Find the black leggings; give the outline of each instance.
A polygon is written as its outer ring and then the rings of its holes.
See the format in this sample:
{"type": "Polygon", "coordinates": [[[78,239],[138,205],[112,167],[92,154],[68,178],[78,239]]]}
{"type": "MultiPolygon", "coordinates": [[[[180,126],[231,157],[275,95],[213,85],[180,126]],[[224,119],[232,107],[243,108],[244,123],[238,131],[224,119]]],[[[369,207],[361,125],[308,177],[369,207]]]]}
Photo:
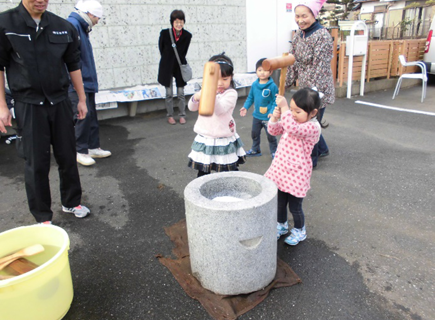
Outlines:
{"type": "MultiPolygon", "coordinates": [[[[198,170],[197,178],[198,177],[199,177],[210,174],[212,172],[207,172],[200,170],[198,170]]],[[[239,171],[238,168],[236,168],[231,171],[239,171]]]]}
{"type": "Polygon", "coordinates": [[[206,172],[199,170],[198,171],[197,177],[199,177],[210,174],[209,172],[206,172]]]}
{"type": "Polygon", "coordinates": [[[291,213],[293,217],[294,223],[294,228],[300,228],[304,227],[305,223],[304,212],[303,214],[302,206],[303,198],[298,198],[288,193],[283,192],[278,190],[278,223],[284,223],[288,220],[287,211],[287,203],[291,213]]]}

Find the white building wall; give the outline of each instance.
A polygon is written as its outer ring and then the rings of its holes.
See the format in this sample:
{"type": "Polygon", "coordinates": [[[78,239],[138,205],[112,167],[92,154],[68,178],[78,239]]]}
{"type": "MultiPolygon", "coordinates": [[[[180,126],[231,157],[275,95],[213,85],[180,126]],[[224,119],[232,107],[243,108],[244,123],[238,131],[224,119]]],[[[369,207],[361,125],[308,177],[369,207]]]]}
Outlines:
{"type": "Polygon", "coordinates": [[[298,29],[294,17],[294,8],[296,1],[288,0],[247,0],[247,15],[246,19],[247,23],[247,70],[250,72],[256,72],[255,66],[257,61],[262,58],[270,58],[280,56],[284,53],[290,51],[290,45],[289,41],[292,40],[292,30],[298,29]]]}
{"type": "MultiPolygon", "coordinates": [[[[175,1],[153,0],[101,0],[104,10],[104,17],[93,30],[90,37],[93,46],[99,80],[100,90],[105,90],[153,83],[157,82],[158,65],[160,58],[158,47],[158,40],[161,29],[170,27],[169,17],[173,9],[182,9],[186,16],[185,28],[193,34],[191,45],[187,57],[188,62],[193,67],[193,77],[202,77],[204,63],[213,55],[224,51],[233,61],[236,73],[246,73],[246,0],[179,0],[175,1]]],[[[66,0],[50,0],[48,10],[64,18],[68,17],[76,1],[66,0]]],[[[16,0],[0,0],[0,12],[16,6],[21,2],[16,0]]]]}

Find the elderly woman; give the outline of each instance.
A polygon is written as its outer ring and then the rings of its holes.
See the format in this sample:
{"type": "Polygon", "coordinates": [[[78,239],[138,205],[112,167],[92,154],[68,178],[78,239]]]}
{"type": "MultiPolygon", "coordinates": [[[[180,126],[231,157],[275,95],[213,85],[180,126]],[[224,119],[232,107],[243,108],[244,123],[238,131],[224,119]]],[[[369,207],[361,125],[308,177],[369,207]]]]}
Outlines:
{"type": "Polygon", "coordinates": [[[177,95],[179,102],[179,120],[181,124],[185,124],[185,110],[186,106],[184,92],[184,87],[186,84],[182,77],[181,70],[176,57],[172,43],[171,37],[169,32],[172,32],[173,37],[180,60],[182,64],[186,64],[186,55],[188,51],[192,36],[193,35],[183,28],[185,23],[185,16],[183,11],[179,10],[173,10],[170,16],[171,29],[161,29],[159,40],[159,48],[161,56],[159,67],[158,82],[166,88],[166,98],[167,120],[169,124],[173,125],[177,124],[173,116],[174,111],[173,104],[173,78],[175,78],[177,90],[177,95]]]}
{"type": "MultiPolygon", "coordinates": [[[[286,82],[286,87],[290,87],[298,79],[300,87],[316,87],[318,91],[324,94],[319,112],[317,117],[319,122],[321,122],[326,106],[335,102],[335,91],[331,67],[331,61],[333,54],[333,40],[329,33],[316,19],[321,8],[326,0],[302,0],[295,8],[295,19],[300,29],[295,36],[291,53],[294,55],[296,60],[294,64],[288,68],[286,82]]],[[[313,167],[317,166],[318,157],[329,155],[329,149],[322,135],[321,135],[319,143],[315,145],[312,155],[313,167]]]]}

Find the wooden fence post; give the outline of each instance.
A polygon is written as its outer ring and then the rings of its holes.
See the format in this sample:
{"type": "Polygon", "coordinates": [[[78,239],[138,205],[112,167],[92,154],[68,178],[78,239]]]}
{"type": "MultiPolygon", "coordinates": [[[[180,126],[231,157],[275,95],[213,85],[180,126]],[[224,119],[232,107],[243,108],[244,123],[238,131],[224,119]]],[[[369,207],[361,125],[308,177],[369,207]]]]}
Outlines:
{"type": "MultiPolygon", "coordinates": [[[[367,73],[366,77],[368,83],[370,80],[371,71],[372,61],[371,56],[372,58],[372,43],[373,42],[369,41],[368,46],[368,52],[367,57],[368,61],[367,68],[367,73]]],[[[363,72],[363,70],[360,71],[363,72]]]]}
{"type": "Polygon", "coordinates": [[[387,71],[387,79],[390,79],[391,68],[392,66],[393,50],[393,41],[390,41],[389,48],[388,64],[387,71]]]}
{"type": "MultiPolygon", "coordinates": [[[[401,51],[402,53],[405,57],[406,59],[407,55],[405,51],[407,50],[406,49],[406,40],[404,40],[401,47],[401,51]]],[[[399,76],[401,76],[405,71],[403,66],[400,62],[399,67],[399,76]]],[[[400,56],[400,53],[399,54],[400,56]]]]}
{"type": "Polygon", "coordinates": [[[344,76],[343,73],[345,58],[346,44],[345,42],[341,42],[340,50],[339,55],[339,75],[340,87],[344,86],[343,85],[344,76]]]}
{"type": "Polygon", "coordinates": [[[339,29],[335,28],[331,30],[331,35],[333,39],[333,56],[331,62],[331,66],[334,84],[336,83],[337,75],[337,54],[338,34],[338,30],[339,29]]]}

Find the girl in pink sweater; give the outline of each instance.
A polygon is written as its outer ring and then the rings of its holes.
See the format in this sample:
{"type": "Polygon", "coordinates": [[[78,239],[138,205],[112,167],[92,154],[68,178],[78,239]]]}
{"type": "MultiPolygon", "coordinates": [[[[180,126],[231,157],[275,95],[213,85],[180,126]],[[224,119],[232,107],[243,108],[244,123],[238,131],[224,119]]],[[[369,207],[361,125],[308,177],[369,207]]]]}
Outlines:
{"type": "MultiPolygon", "coordinates": [[[[232,115],[238,98],[237,92],[234,87],[233,76],[233,64],[230,58],[222,54],[211,57],[209,61],[213,61],[220,64],[221,74],[219,78],[213,115],[209,116],[205,116],[199,115],[194,127],[194,131],[197,135],[192,145],[192,150],[188,156],[190,160],[188,166],[198,170],[198,177],[208,174],[213,170],[218,172],[227,171],[238,171],[238,165],[245,162],[245,153],[242,142],[236,131],[236,125],[232,115]]],[[[188,104],[189,111],[198,111],[201,92],[198,92],[193,95],[188,104]]]]}
{"type": "Polygon", "coordinates": [[[277,95],[276,101],[277,105],[268,124],[268,130],[271,135],[282,135],[273,161],[265,176],[276,183],[278,190],[278,213],[277,238],[288,233],[287,204],[292,215],[294,222],[294,227],[284,242],[290,245],[296,245],[301,241],[305,240],[306,234],[304,214],[302,208],[302,201],[310,187],[310,180],[312,172],[312,166],[311,153],[320,136],[321,130],[321,125],[316,118],[320,105],[319,93],[309,88],[304,88],[297,91],[293,96],[289,107],[285,97],[277,95]]]}

